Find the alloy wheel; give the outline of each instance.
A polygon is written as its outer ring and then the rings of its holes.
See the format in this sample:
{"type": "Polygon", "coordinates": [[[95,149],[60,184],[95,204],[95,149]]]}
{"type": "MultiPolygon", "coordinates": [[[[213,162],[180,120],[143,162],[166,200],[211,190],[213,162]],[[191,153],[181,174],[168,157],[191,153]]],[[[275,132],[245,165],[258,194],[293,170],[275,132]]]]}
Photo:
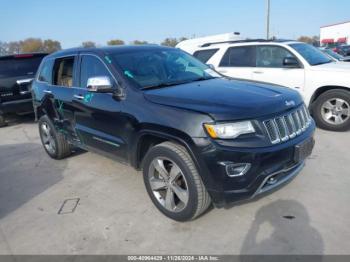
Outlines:
{"type": "Polygon", "coordinates": [[[350,106],[348,102],[342,99],[338,98],[333,98],[328,100],[322,105],[321,110],[321,114],[323,119],[328,123],[334,125],[340,125],[346,122],[350,117],[350,106]]]}
{"type": "Polygon", "coordinates": [[[149,170],[149,177],[148,177],[150,186],[153,193],[158,202],[167,210],[173,212],[179,212],[186,208],[189,198],[189,191],[186,179],[182,171],[176,163],[171,160],[167,158],[161,157],[156,157],[151,163],[149,170]]]}
{"type": "Polygon", "coordinates": [[[45,122],[41,124],[41,133],[42,141],[44,146],[47,150],[49,152],[52,154],[55,154],[56,150],[56,146],[55,141],[53,136],[52,131],[49,125],[45,122]]]}

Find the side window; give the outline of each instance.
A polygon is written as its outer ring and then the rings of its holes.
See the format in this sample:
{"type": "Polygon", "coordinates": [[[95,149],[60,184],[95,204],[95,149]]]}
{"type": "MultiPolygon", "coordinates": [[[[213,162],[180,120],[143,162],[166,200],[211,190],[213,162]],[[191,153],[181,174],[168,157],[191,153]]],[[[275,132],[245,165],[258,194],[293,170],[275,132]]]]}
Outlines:
{"type": "Polygon", "coordinates": [[[53,85],[63,86],[68,87],[72,87],[73,85],[73,77],[74,61],[74,57],[66,57],[68,58],[64,58],[56,59],[55,61],[53,73],[54,78],[53,81],[53,85]]]}
{"type": "Polygon", "coordinates": [[[208,49],[206,50],[201,50],[197,51],[192,55],[202,62],[205,63],[220,49],[208,49]]]}
{"type": "Polygon", "coordinates": [[[219,66],[228,67],[255,67],[256,51],[256,47],[254,46],[243,46],[239,47],[232,47],[227,50],[222,59],[219,66]]]}
{"type": "Polygon", "coordinates": [[[44,62],[41,68],[40,72],[38,76],[38,81],[39,81],[51,84],[52,82],[52,71],[54,59],[50,59],[45,61],[44,62]]]}
{"type": "Polygon", "coordinates": [[[111,81],[113,81],[113,78],[112,78],[110,73],[104,64],[96,57],[89,55],[83,55],[82,57],[80,70],[81,68],[80,79],[80,87],[85,88],[87,87],[87,82],[89,78],[93,77],[102,76],[106,76],[110,77],[111,81]]]}
{"type": "Polygon", "coordinates": [[[286,49],[282,47],[278,46],[257,46],[257,59],[256,61],[257,67],[279,68],[283,68],[283,62],[284,58],[287,58],[294,57],[294,55],[286,49]]]}

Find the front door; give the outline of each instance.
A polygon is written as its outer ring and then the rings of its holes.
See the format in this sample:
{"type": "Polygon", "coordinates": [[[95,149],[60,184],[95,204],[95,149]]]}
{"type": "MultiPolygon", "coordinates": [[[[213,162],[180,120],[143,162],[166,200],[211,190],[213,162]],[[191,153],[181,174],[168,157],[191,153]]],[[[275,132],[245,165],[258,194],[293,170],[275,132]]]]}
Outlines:
{"type": "Polygon", "coordinates": [[[304,69],[301,65],[298,67],[292,68],[284,67],[283,62],[284,58],[293,57],[295,58],[293,54],[283,47],[279,46],[265,45],[258,45],[256,51],[256,67],[253,71],[253,80],[271,83],[284,86],[295,89],[301,91],[304,87],[305,76],[304,75],[304,69]]]}
{"type": "MultiPolygon", "coordinates": [[[[55,112],[53,112],[55,116],[54,122],[58,130],[58,131],[62,132],[70,138],[73,139],[75,135],[73,126],[74,122],[74,107],[72,103],[72,100],[74,92],[74,86],[77,86],[76,75],[76,65],[77,61],[76,56],[67,56],[69,57],[59,58],[54,60],[52,76],[52,84],[50,85],[46,84],[43,92],[47,94],[52,100],[54,106],[55,112]]],[[[39,75],[39,81],[42,81],[40,77],[39,75]]]]}
{"type": "Polygon", "coordinates": [[[126,159],[126,143],[121,136],[123,129],[121,109],[121,102],[116,99],[111,93],[102,93],[92,92],[87,89],[87,83],[89,78],[96,77],[109,77],[116,87],[116,81],[105,63],[97,56],[90,54],[82,54],[80,57],[80,75],[79,88],[76,88],[74,94],[74,103],[76,108],[75,115],[75,128],[80,138],[81,142],[92,149],[100,151],[120,160],[126,159]]]}

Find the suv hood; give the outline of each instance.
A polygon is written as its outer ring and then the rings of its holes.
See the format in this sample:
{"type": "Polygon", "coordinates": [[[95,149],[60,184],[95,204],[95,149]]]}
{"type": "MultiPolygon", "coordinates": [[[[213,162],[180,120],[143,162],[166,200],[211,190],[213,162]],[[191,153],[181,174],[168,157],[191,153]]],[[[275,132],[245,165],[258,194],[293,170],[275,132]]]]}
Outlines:
{"type": "Polygon", "coordinates": [[[211,115],[216,121],[223,121],[245,119],[253,119],[285,111],[297,106],[302,103],[302,98],[296,91],[283,87],[257,82],[236,80],[224,78],[218,78],[204,81],[183,84],[157,89],[144,91],[145,98],[154,103],[205,113],[211,115]]]}
{"type": "Polygon", "coordinates": [[[315,71],[330,72],[345,72],[349,73],[350,71],[350,63],[344,63],[334,62],[330,62],[332,63],[323,64],[310,67],[315,71]]]}

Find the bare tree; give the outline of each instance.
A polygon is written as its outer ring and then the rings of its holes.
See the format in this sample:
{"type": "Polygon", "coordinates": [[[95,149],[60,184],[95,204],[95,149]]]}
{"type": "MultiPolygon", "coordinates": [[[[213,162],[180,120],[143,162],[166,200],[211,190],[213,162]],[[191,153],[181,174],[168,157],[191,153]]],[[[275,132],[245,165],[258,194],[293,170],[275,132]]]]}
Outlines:
{"type": "Polygon", "coordinates": [[[107,45],[111,46],[116,45],[123,45],[126,43],[122,40],[118,39],[111,39],[113,40],[109,40],[107,43],[107,45]]]}
{"type": "Polygon", "coordinates": [[[0,56],[6,55],[7,53],[7,44],[4,42],[0,41],[0,56]]]}
{"type": "Polygon", "coordinates": [[[7,54],[19,54],[21,51],[21,43],[18,41],[14,41],[6,43],[7,47],[6,50],[7,48],[7,54]]]}

